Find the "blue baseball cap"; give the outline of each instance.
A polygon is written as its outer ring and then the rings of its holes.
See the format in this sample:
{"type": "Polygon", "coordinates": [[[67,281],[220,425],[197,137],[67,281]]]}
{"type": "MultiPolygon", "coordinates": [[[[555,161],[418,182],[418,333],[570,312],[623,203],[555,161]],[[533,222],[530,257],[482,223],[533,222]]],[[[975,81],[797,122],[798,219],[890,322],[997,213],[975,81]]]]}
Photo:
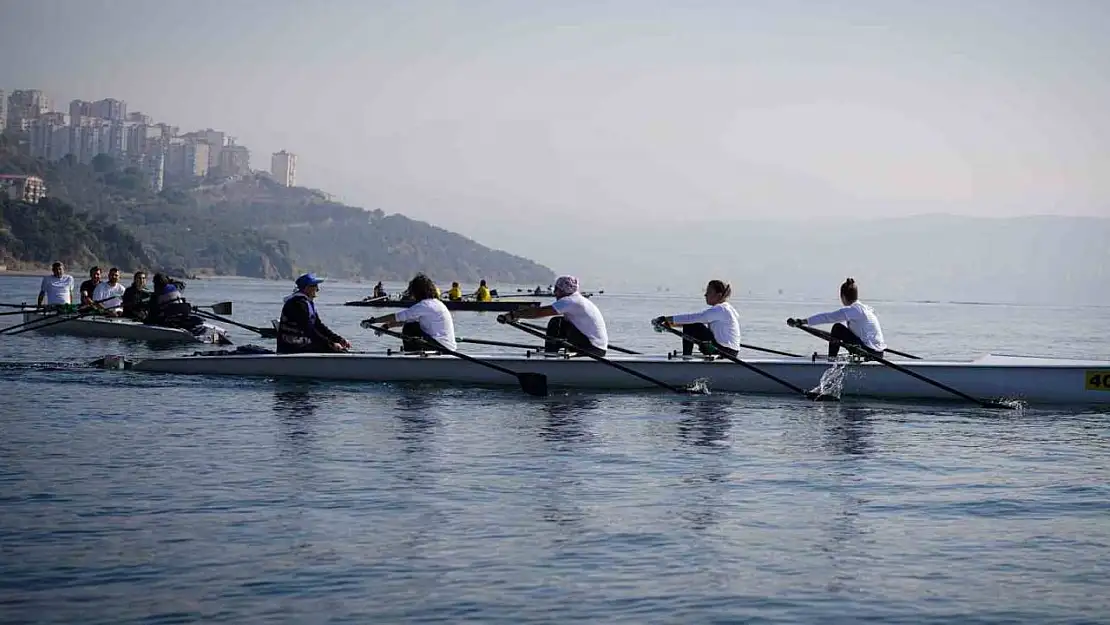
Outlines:
{"type": "Polygon", "coordinates": [[[298,289],[303,289],[309,286],[317,285],[324,281],[323,279],[319,278],[313,273],[306,273],[297,278],[295,282],[298,289]]]}

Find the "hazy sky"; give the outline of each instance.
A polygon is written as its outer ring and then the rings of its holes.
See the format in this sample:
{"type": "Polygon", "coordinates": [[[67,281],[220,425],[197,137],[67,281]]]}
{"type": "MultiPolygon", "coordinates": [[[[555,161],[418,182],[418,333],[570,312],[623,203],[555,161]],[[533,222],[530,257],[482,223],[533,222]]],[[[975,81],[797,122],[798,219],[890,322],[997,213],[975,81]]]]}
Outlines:
{"type": "Polygon", "coordinates": [[[44,88],[64,111],[69,100],[113,97],[184,130],[211,127],[227,131],[253,150],[252,165],[268,170],[270,153],[283,148],[299,154],[299,181],[358,205],[410,215],[471,234],[489,219],[534,226],[555,218],[610,223],[633,220],[905,215],[932,211],[979,215],[1049,214],[1110,215],[1110,1],[883,1],[846,2],[734,1],[385,2],[366,0],[0,0],[0,89],[44,88]]]}

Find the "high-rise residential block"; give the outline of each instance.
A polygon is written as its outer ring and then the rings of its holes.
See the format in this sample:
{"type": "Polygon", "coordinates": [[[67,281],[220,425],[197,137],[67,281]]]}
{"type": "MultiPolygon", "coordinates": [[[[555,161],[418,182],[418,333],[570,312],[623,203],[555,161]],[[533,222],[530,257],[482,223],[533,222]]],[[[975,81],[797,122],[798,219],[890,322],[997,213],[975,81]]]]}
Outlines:
{"type": "Polygon", "coordinates": [[[297,156],[284,150],[272,154],[271,173],[274,179],[281,184],[287,187],[294,187],[295,183],[297,156]]]}

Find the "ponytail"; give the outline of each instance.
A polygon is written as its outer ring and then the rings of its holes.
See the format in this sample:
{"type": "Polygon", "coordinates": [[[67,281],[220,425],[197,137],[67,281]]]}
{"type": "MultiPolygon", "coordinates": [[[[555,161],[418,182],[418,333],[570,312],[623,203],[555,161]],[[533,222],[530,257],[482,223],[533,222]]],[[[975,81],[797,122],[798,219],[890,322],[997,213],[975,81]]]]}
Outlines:
{"type": "Polygon", "coordinates": [[[851,304],[858,300],[858,289],[854,278],[850,277],[845,280],[845,281],[840,288],[840,294],[851,304]]]}

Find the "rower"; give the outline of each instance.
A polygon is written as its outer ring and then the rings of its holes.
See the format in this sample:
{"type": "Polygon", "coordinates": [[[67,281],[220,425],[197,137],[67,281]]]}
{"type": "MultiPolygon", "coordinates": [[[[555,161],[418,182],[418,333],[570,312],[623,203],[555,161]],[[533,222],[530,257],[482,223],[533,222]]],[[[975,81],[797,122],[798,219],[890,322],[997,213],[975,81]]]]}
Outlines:
{"type": "Polygon", "coordinates": [[[554,295],[556,299],[551,305],[525,308],[499,315],[497,319],[499,323],[506,323],[522,319],[548,317],[555,316],[548,323],[546,334],[549,340],[545,344],[545,352],[551,353],[556,352],[564,346],[557,340],[567,341],[578,350],[602,356],[606,353],[608,346],[607,330],[602,314],[596,305],[579,293],[579,286],[577,278],[567,275],[558,277],[554,286],[554,295]]]}
{"type": "Polygon", "coordinates": [[[738,311],[728,302],[731,292],[731,286],[720,280],[709,280],[704,293],[705,301],[709,308],[699,312],[669,316],[660,316],[653,320],[654,325],[682,326],[682,347],[684,356],[692,356],[694,343],[698,341],[699,351],[704,354],[712,353],[712,349],[707,349],[703,342],[711,342],[713,348],[732,356],[737,356],[740,345],[741,335],[738,311]]]}
{"type": "Polygon", "coordinates": [[[119,282],[119,268],[111,267],[108,273],[108,281],[97,284],[93,292],[92,298],[94,306],[108,316],[121,316],[123,312],[122,303],[122,298],[126,290],[119,282]]]}
{"type": "Polygon", "coordinates": [[[192,308],[182,296],[180,284],[161,273],[156,273],[153,278],[153,285],[154,289],[149,300],[147,314],[144,320],[144,324],[180,328],[191,330],[204,324],[203,319],[196,315],[192,314],[192,308]]]}
{"type": "Polygon", "coordinates": [[[139,271],[134,274],[132,285],[126,288],[122,297],[122,312],[124,317],[141,321],[146,318],[147,310],[147,302],[150,296],[150,292],[146,290],[146,272],[139,271]]]}
{"type": "Polygon", "coordinates": [[[80,302],[82,306],[92,306],[94,301],[93,294],[98,284],[100,284],[102,275],[101,269],[97,266],[93,266],[90,270],[90,279],[82,282],[79,289],[80,302]]]}
{"type": "Polygon", "coordinates": [[[72,304],[72,293],[74,285],[74,278],[64,272],[63,262],[57,261],[52,264],[52,275],[43,277],[37,301],[37,307],[68,305],[72,304]]]}
{"type": "Polygon", "coordinates": [[[323,280],[310,273],[306,273],[295,280],[296,289],[292,294],[285,297],[277,329],[277,353],[316,353],[341,352],[349,350],[351,346],[347,340],[332,331],[320,320],[314,302],[319,292],[319,285],[323,280]]]}
{"type": "Polygon", "coordinates": [[[843,307],[834,311],[822,313],[805,318],[793,318],[786,321],[792,327],[803,325],[816,325],[833,323],[830,334],[837,340],[829,341],[828,360],[835,360],[840,348],[841,343],[860,346],[880,357],[887,348],[879,322],[872,308],[858,301],[858,288],[854,278],[847,278],[840,288],[840,297],[843,307]]]}
{"type": "Polygon", "coordinates": [[[456,281],[452,282],[452,286],[448,293],[448,299],[451,301],[461,301],[463,297],[461,289],[459,283],[456,281]]]}
{"type": "Polygon", "coordinates": [[[491,292],[487,285],[486,280],[482,279],[478,288],[474,294],[474,299],[479,302],[488,302],[492,300],[491,292]]]}
{"type": "Polygon", "coordinates": [[[398,325],[402,326],[402,347],[402,351],[413,352],[442,348],[453,351],[457,349],[452,316],[446,306],[436,295],[436,289],[432,280],[421,272],[411,280],[407,290],[416,303],[409,307],[396,313],[380,317],[373,317],[362,322],[362,327],[369,328],[375,324],[380,324],[386,328],[398,325]]]}
{"type": "Polygon", "coordinates": [[[374,288],[372,298],[383,298],[388,296],[384,289],[381,281],[378,281],[374,288]]]}

